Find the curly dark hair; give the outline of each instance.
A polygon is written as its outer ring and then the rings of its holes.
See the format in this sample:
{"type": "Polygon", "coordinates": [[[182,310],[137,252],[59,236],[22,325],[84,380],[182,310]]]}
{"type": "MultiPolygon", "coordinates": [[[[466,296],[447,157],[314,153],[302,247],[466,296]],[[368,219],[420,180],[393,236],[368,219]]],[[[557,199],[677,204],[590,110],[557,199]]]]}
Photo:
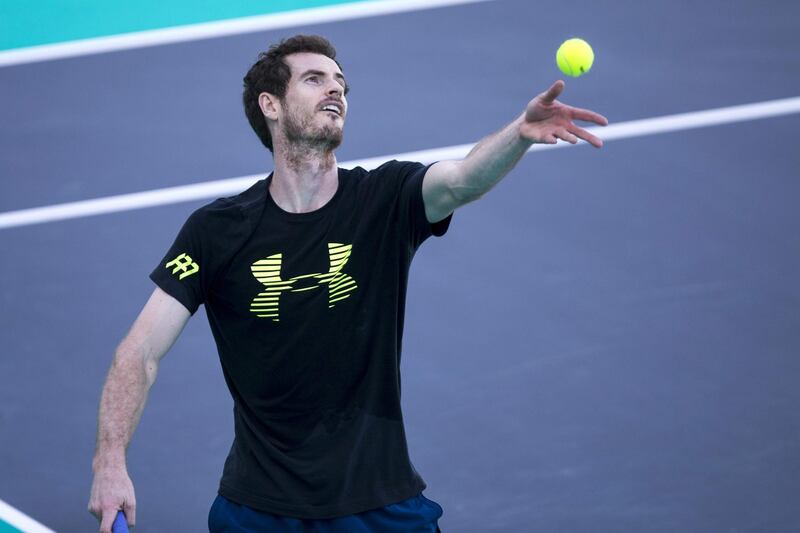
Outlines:
{"type": "Polygon", "coordinates": [[[285,56],[296,53],[314,53],[326,56],[333,60],[341,70],[341,66],[336,59],[336,50],[328,40],[320,36],[314,35],[295,35],[269,47],[268,51],[260,53],[257,60],[251,67],[243,79],[244,87],[242,98],[245,113],[251,126],[263,144],[272,152],[273,148],[271,135],[264,116],[258,102],[259,95],[264,92],[270,93],[283,100],[291,75],[290,67],[284,60],[285,56]]]}

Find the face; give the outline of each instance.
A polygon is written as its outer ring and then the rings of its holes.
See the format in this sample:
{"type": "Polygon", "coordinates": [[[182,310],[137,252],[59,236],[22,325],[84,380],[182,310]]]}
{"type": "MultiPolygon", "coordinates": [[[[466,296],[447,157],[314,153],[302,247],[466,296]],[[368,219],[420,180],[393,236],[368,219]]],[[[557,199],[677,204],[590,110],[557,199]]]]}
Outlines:
{"type": "Polygon", "coordinates": [[[346,83],[342,72],[333,60],[323,55],[308,53],[298,53],[286,56],[285,60],[291,69],[291,75],[284,98],[279,101],[277,112],[279,126],[288,140],[294,143],[306,143],[327,151],[333,150],[342,143],[344,122],[347,111],[347,102],[345,97],[346,83]]]}

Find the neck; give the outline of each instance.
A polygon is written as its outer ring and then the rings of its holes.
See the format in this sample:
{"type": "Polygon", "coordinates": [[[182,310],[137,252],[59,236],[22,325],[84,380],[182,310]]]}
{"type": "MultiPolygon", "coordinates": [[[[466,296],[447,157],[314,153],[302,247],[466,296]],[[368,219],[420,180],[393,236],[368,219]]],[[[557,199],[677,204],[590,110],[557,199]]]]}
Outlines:
{"type": "Polygon", "coordinates": [[[293,213],[302,213],[314,211],[324,206],[334,195],[338,187],[338,171],[336,158],[332,151],[317,150],[308,146],[300,146],[296,143],[288,144],[281,143],[275,146],[274,157],[275,168],[270,186],[270,193],[275,203],[285,211],[293,213]]]}

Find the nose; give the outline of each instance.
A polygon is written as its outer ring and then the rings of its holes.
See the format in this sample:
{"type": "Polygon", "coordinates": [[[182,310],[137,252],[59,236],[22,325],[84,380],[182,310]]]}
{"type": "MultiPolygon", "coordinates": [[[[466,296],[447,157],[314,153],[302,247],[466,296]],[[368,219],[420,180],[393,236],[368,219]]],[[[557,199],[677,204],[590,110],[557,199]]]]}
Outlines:
{"type": "Polygon", "coordinates": [[[340,97],[343,95],[344,90],[342,86],[335,80],[331,80],[328,85],[327,94],[332,95],[336,95],[340,97]]]}

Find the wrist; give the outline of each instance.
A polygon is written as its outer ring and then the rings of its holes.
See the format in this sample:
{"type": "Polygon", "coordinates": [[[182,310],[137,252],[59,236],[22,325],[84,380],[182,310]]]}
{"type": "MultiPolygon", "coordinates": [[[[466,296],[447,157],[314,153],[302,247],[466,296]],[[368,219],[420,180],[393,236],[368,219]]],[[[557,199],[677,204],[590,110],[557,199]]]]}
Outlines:
{"type": "Polygon", "coordinates": [[[97,450],[92,461],[92,468],[94,472],[111,469],[112,470],[126,470],[126,459],[124,449],[106,449],[102,450],[97,450]]]}
{"type": "Polygon", "coordinates": [[[530,146],[535,143],[525,136],[522,132],[523,126],[525,123],[525,111],[511,124],[514,130],[516,142],[522,146],[530,147],[530,146]]]}

